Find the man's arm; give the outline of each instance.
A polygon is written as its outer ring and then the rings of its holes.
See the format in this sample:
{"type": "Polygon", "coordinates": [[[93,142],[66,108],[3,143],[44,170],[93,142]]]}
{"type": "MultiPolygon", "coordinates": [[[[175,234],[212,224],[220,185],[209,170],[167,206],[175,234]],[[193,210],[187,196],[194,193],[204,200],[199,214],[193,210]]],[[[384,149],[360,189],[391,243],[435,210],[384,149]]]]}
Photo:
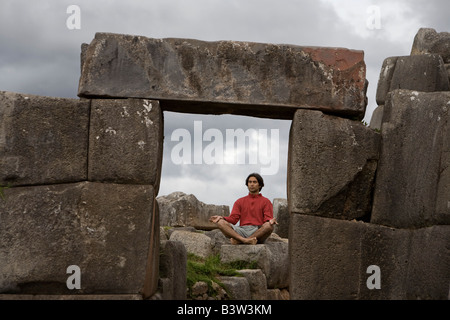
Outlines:
{"type": "Polygon", "coordinates": [[[216,216],[211,216],[209,219],[210,222],[217,223],[222,219],[232,224],[236,224],[240,219],[240,207],[238,203],[236,202],[234,203],[231,214],[227,217],[215,215],[216,216]]]}
{"type": "Polygon", "coordinates": [[[263,221],[265,222],[269,222],[272,224],[270,225],[277,224],[278,224],[273,216],[273,206],[271,202],[267,198],[263,211],[263,221]]]}
{"type": "Polygon", "coordinates": [[[231,212],[229,216],[227,217],[223,217],[226,221],[232,224],[236,224],[240,219],[241,214],[241,210],[239,200],[237,200],[234,204],[231,212]]]}

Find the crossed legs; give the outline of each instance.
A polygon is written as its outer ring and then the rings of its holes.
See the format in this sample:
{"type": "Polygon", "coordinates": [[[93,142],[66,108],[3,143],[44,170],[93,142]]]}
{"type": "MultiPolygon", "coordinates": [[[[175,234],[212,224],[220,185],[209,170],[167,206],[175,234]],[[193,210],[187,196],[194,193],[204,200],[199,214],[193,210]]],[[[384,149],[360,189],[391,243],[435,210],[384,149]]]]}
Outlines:
{"type": "Polygon", "coordinates": [[[252,244],[263,243],[270,235],[273,231],[274,228],[270,222],[265,222],[258,230],[253,233],[250,237],[246,238],[237,233],[233,228],[230,223],[221,218],[217,223],[218,227],[226,237],[230,238],[230,242],[233,244],[241,244],[239,243],[248,244],[252,244]]]}

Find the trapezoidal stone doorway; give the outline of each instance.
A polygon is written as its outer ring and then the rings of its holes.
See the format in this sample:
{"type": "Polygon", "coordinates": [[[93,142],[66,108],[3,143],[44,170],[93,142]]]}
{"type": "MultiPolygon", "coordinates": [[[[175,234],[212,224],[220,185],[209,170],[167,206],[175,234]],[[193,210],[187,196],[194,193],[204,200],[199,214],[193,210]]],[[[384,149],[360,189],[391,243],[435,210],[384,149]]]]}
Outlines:
{"type": "MultiPolygon", "coordinates": [[[[142,98],[158,100],[162,110],[179,112],[205,114],[233,114],[267,118],[292,120],[288,161],[288,202],[291,215],[290,242],[291,269],[295,269],[291,277],[291,286],[296,287],[302,282],[297,265],[298,247],[303,240],[297,234],[296,216],[319,216],[341,220],[366,219],[371,210],[372,189],[378,158],[379,135],[359,122],[364,116],[367,101],[366,96],[367,85],[363,52],[339,48],[318,48],[230,41],[209,42],[187,39],[153,39],[136,36],[98,33],[89,45],[83,46],[82,61],[82,73],[79,86],[79,96],[89,98],[107,97],[118,98],[142,98]]],[[[296,299],[302,296],[294,289],[292,298],[296,299]]]]}
{"type": "Polygon", "coordinates": [[[5,191],[6,201],[0,201],[2,223],[0,227],[1,249],[0,293],[64,294],[135,294],[150,297],[156,292],[158,275],[159,221],[155,201],[160,185],[163,140],[163,111],[171,111],[204,114],[233,114],[267,118],[292,120],[288,160],[288,202],[291,215],[290,237],[291,299],[302,298],[302,293],[295,290],[304,279],[297,262],[304,240],[299,233],[302,229],[299,219],[332,219],[349,220],[366,215],[368,204],[356,201],[360,191],[370,188],[376,167],[378,136],[359,122],[365,114],[367,85],[363,52],[341,48],[324,48],[228,41],[210,42],[186,39],[153,39],[139,36],[98,33],[90,44],[82,45],[81,63],[82,67],[78,94],[81,99],[71,101],[73,107],[60,117],[60,108],[34,108],[30,103],[44,106],[49,102],[41,97],[26,98],[20,94],[2,93],[2,122],[9,136],[0,135],[2,167],[9,169],[0,176],[0,185],[9,184],[13,187],[5,191]],[[25,108],[50,113],[45,132],[35,131],[34,139],[23,133],[30,129],[31,117],[21,112],[25,108]],[[78,292],[68,290],[66,267],[74,264],[80,266],[83,284],[78,292]],[[29,161],[35,147],[54,155],[53,161],[36,165],[29,161]],[[55,165],[66,159],[78,165],[77,169],[55,171],[55,165]],[[38,236],[43,229],[53,237],[38,236]],[[17,148],[19,141],[32,148],[17,148]],[[63,150],[61,155],[53,151],[57,146],[63,150]],[[51,139],[50,133],[58,134],[59,139],[51,139]],[[18,231],[17,218],[22,222],[18,231]]]}

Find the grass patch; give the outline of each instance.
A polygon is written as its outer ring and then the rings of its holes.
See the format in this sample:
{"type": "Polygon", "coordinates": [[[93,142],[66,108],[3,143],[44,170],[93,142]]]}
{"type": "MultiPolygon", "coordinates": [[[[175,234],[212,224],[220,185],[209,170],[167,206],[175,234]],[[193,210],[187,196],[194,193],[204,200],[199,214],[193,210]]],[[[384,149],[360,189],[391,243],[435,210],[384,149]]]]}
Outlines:
{"type": "Polygon", "coordinates": [[[217,294],[216,290],[213,288],[212,283],[214,282],[223,287],[223,285],[218,278],[221,276],[240,276],[242,275],[236,271],[240,269],[253,269],[257,268],[257,263],[255,262],[237,261],[229,263],[222,263],[220,260],[220,254],[211,256],[205,259],[190,253],[188,253],[187,262],[187,286],[189,289],[189,295],[192,299],[191,289],[194,284],[199,281],[203,281],[208,284],[208,295],[213,296],[217,294]]]}

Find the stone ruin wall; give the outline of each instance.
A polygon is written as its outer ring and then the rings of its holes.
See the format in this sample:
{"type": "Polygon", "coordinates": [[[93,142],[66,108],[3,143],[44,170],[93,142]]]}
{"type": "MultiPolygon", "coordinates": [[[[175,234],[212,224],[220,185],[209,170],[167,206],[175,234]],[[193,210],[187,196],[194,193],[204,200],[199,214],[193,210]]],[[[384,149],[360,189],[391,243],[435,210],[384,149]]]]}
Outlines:
{"type": "Polygon", "coordinates": [[[287,183],[289,218],[290,299],[448,299],[450,271],[450,94],[449,89],[450,35],[421,28],[416,36],[410,56],[386,58],[381,69],[376,100],[379,105],[369,127],[361,123],[367,105],[364,52],[339,48],[323,48],[224,41],[212,42],[184,39],[152,39],[138,36],[98,33],[90,44],[82,45],[79,99],[47,97],[0,91],[0,183],[4,197],[0,201],[0,292],[4,297],[16,294],[105,295],[127,298],[150,298],[157,291],[159,256],[159,218],[156,200],[160,181],[163,141],[163,111],[222,114],[226,113],[292,120],[289,145],[287,183]],[[83,286],[78,290],[68,290],[66,283],[69,265],[80,266],[83,286]],[[368,289],[368,266],[377,265],[381,272],[381,289],[368,289]]]}

